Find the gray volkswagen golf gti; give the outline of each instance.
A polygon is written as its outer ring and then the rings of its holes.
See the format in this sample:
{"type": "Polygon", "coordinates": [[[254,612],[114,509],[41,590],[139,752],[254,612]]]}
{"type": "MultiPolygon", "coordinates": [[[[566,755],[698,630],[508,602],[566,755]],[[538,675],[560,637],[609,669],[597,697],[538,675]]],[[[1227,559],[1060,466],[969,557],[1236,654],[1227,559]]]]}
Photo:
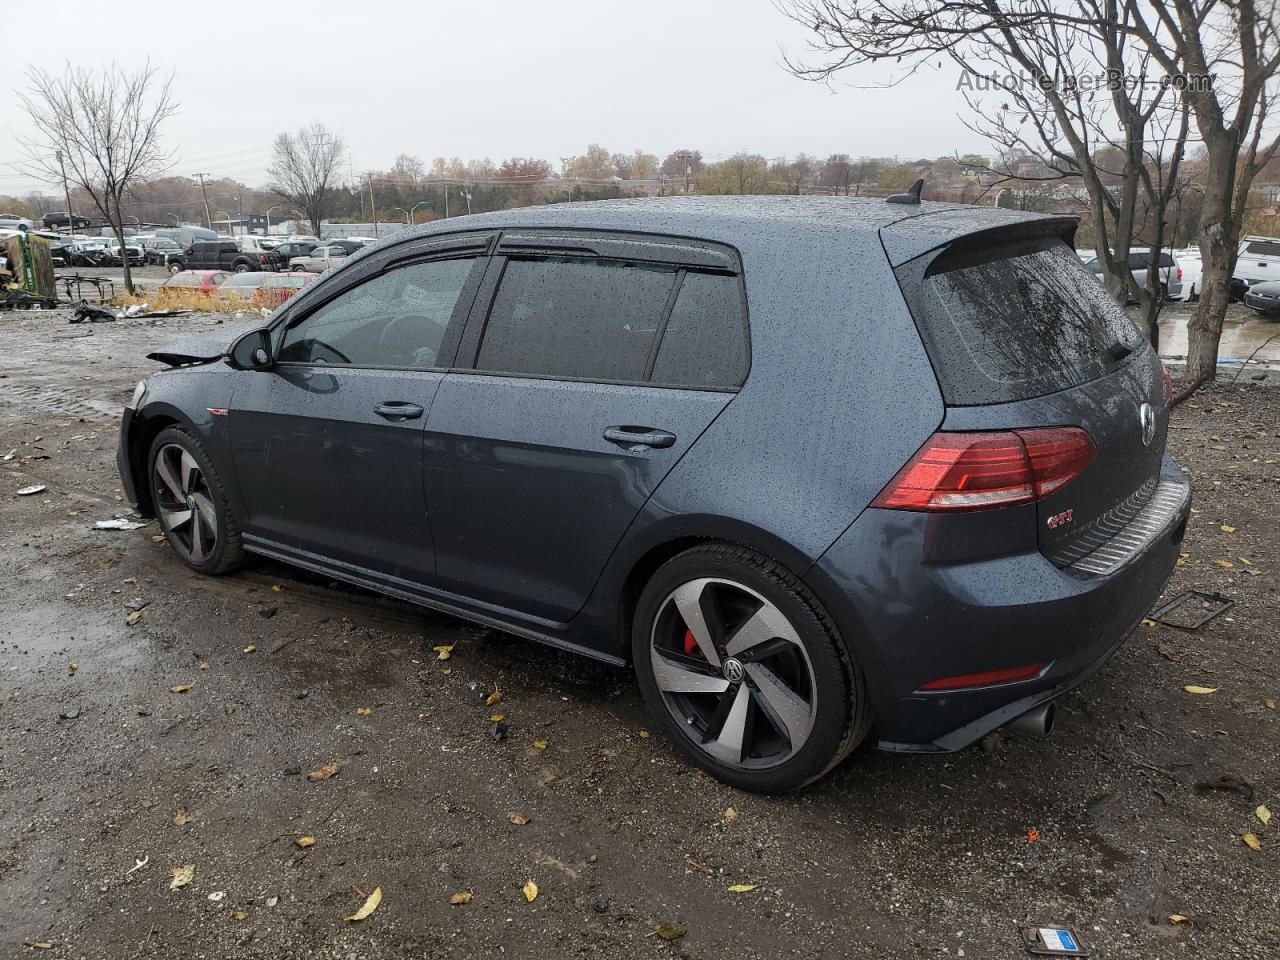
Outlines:
{"type": "Polygon", "coordinates": [[[254,552],[614,664],[632,663],[649,707],[683,754],[725,782],[759,792],[791,789],[824,775],[869,735],[890,751],[956,751],[1006,723],[1048,732],[1054,700],[1094,672],[1151,607],[1173,569],[1189,508],[1189,483],[1165,452],[1170,383],[1155,353],[1072,253],[1075,219],[911,200],[838,198],[676,198],[549,206],[446,220],[406,231],[349,258],[231,344],[190,342],[151,356],[172,366],[140,383],[120,427],[119,472],[139,513],[157,516],[174,551],[200,573],[225,574],[254,552]]]}

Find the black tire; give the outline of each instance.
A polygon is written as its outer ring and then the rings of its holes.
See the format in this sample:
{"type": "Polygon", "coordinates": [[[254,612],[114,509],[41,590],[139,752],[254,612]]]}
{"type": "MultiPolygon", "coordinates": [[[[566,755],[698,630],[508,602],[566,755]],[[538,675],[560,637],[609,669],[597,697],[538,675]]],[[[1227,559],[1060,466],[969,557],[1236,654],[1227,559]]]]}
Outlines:
{"type": "Polygon", "coordinates": [[[648,708],[678,748],[692,762],[728,785],[755,792],[774,793],[797,789],[823,776],[849,755],[870,730],[871,715],[862,674],[828,614],[801,581],[781,565],[751,550],[728,544],[706,544],[689,549],[666,562],[646,584],[637,603],[632,629],[632,653],[639,684],[648,708]],[[672,690],[671,676],[688,679],[684,665],[669,673],[674,662],[688,663],[693,631],[678,613],[678,594],[691,588],[698,590],[698,608],[724,606],[705,622],[720,621],[720,638],[714,640],[719,663],[700,665],[714,681],[727,683],[725,692],[672,690]],[[760,641],[752,650],[780,649],[767,657],[787,657],[790,661],[777,664],[745,651],[731,654],[720,640],[732,641],[741,623],[754,617],[751,604],[759,602],[755,610],[783,616],[790,637],[760,641]],[[801,705],[808,718],[796,727],[806,732],[800,746],[769,718],[764,702],[770,699],[757,681],[789,674],[793,681],[786,684],[794,698],[788,706],[801,705]],[[737,760],[724,760],[723,732],[708,746],[717,719],[726,731],[736,709],[736,691],[745,697],[737,760]],[[683,651],[671,645],[673,632],[684,632],[683,651]],[[718,680],[718,671],[740,678],[736,684],[718,680]],[[655,663],[663,669],[665,690],[659,686],[655,663]],[[703,591],[716,591],[718,599],[704,600],[703,591]],[[785,743],[771,754],[767,748],[771,742],[785,743]],[[752,671],[770,665],[764,675],[752,671]],[[757,740],[765,745],[756,753],[757,740]]]}
{"type": "Polygon", "coordinates": [[[240,535],[240,529],[230,507],[221,481],[198,439],[182,427],[170,426],[160,431],[152,443],[147,460],[147,477],[158,522],[171,547],[186,564],[200,573],[218,575],[229,572],[242,564],[245,556],[240,535]],[[158,461],[163,454],[167,459],[175,448],[190,456],[199,472],[200,480],[189,486],[179,480],[172,493],[163,479],[158,461]],[[184,526],[171,520],[184,513],[192,515],[184,526]],[[209,546],[206,538],[209,531],[213,533],[213,544],[209,546]],[[183,492],[188,494],[185,504],[178,501],[183,492]],[[200,549],[196,550],[194,537],[199,537],[200,549]]]}
{"type": "Polygon", "coordinates": [[[249,272],[250,268],[249,264],[240,261],[233,266],[233,271],[236,273],[242,273],[249,272]]]}
{"type": "Polygon", "coordinates": [[[179,261],[170,260],[166,266],[166,268],[170,274],[176,274],[181,272],[185,269],[183,263],[179,261]]]}

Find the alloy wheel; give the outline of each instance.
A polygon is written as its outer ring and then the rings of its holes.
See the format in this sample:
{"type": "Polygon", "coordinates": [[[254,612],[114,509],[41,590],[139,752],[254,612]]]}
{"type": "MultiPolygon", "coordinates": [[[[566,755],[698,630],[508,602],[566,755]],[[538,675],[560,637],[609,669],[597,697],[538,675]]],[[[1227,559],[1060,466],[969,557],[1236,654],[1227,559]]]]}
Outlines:
{"type": "Polygon", "coordinates": [[[204,563],[216,549],[218,537],[217,515],[207,480],[193,456],[179,444],[165,444],[157,453],[154,465],[156,505],[163,526],[170,535],[170,542],[191,564],[204,563]]]}
{"type": "Polygon", "coordinates": [[[681,730],[705,753],[720,763],[738,768],[759,770],[777,766],[794,757],[809,739],[816,715],[816,685],[811,661],[796,629],[776,605],[747,586],[727,579],[702,578],[688,581],[670,593],[660,606],[650,638],[652,673],[663,702],[681,730]]]}

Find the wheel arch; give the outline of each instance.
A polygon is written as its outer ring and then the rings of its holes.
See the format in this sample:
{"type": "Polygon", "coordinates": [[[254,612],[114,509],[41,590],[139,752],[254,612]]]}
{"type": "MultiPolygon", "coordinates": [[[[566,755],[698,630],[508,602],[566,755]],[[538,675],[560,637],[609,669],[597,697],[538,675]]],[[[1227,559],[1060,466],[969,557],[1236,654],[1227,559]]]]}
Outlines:
{"type": "Polygon", "coordinates": [[[147,517],[155,517],[155,505],[152,498],[147,468],[147,459],[152,444],[160,432],[171,426],[178,426],[199,434],[190,420],[175,407],[165,403],[156,403],[149,405],[136,413],[128,436],[127,461],[138,502],[138,514],[147,517]]]}

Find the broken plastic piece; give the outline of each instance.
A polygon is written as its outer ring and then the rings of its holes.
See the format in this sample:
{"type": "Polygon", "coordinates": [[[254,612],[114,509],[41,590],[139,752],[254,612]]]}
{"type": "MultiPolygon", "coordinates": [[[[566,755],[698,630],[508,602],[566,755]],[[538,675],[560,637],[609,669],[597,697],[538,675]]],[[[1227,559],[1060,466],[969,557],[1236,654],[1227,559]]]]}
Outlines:
{"type": "Polygon", "coordinates": [[[1195,630],[1234,605],[1234,600],[1220,594],[1190,590],[1150,611],[1149,618],[1163,624],[1186,630],[1195,630]]]}
{"type": "Polygon", "coordinates": [[[1031,953],[1040,956],[1065,957],[1088,957],[1090,953],[1072,928],[1058,925],[1038,925],[1021,928],[1025,948],[1031,953]]]}

